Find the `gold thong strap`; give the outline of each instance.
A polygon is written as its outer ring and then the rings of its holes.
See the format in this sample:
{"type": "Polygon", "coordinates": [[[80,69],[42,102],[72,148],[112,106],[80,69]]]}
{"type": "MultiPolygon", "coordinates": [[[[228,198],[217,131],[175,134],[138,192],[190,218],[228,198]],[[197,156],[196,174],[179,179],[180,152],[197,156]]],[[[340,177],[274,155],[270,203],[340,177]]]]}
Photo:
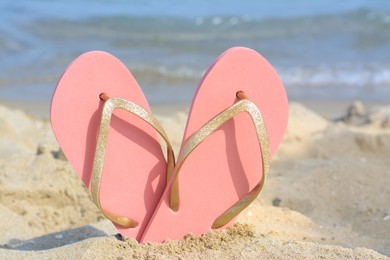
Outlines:
{"type": "MultiPolygon", "coordinates": [[[[178,182],[178,175],[183,164],[190,154],[199,144],[226,122],[241,112],[247,112],[250,116],[253,122],[261,151],[262,161],[262,170],[263,174],[259,183],[247,194],[217,218],[214,222],[212,226],[213,229],[219,228],[225,225],[234,218],[254,201],[260,192],[263,186],[265,178],[270,166],[270,150],[268,137],[263,119],[261,115],[260,111],[256,105],[247,99],[242,99],[213,118],[199,129],[188,141],[184,147],[176,164],[176,170],[173,177],[173,184],[178,182]]],[[[179,207],[179,193],[177,185],[173,185],[170,192],[170,206],[173,211],[178,211],[179,207]]]]}
{"type": "Polygon", "coordinates": [[[152,126],[161,136],[167,144],[167,181],[170,177],[175,165],[175,160],[173,150],[166,134],[164,130],[155,117],[149,112],[135,103],[121,98],[108,98],[105,102],[103,107],[101,120],[94,159],[92,173],[91,187],[92,199],[102,213],[113,223],[126,228],[135,228],[138,224],[136,221],[125,216],[120,216],[102,209],[100,201],[100,191],[102,176],[105,155],[110,126],[111,118],[114,110],[119,108],[129,112],[137,116],[152,126]]]}

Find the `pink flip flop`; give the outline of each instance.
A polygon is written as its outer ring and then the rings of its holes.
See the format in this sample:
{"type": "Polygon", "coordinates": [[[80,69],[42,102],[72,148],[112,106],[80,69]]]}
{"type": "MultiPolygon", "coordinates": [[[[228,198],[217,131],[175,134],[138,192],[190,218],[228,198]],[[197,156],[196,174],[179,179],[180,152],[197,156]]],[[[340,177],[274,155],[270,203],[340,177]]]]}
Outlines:
{"type": "Polygon", "coordinates": [[[103,214],[116,224],[118,230],[124,237],[133,237],[139,240],[166,186],[167,175],[170,171],[169,167],[173,168],[174,160],[171,148],[164,131],[151,114],[148,104],[136,81],[124,65],[112,55],[99,51],[93,51],[80,56],[69,66],[59,81],[52,100],[51,109],[51,122],[56,137],[64,153],[76,172],[85,184],[92,192],[92,197],[97,206],[102,210],[103,214]],[[168,164],[165,160],[163,152],[159,142],[158,134],[162,135],[164,139],[168,144],[168,164]]]}
{"type": "Polygon", "coordinates": [[[261,55],[251,49],[236,47],[228,50],[219,57],[204,76],[195,95],[190,112],[180,154],[168,185],[140,241],[162,242],[167,239],[179,239],[189,233],[200,235],[212,229],[225,227],[232,223],[237,215],[255,199],[262,187],[270,161],[283,137],[288,122],[288,101],[283,85],[273,68],[261,55]]]}

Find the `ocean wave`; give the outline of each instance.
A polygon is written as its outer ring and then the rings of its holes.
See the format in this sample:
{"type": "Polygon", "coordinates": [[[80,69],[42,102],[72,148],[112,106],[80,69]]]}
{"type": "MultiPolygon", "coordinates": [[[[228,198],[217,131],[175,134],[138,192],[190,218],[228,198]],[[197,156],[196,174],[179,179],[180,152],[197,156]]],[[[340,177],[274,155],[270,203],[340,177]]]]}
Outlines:
{"type": "MultiPolygon", "coordinates": [[[[287,87],[316,87],[337,86],[353,88],[368,88],[373,87],[390,88],[390,63],[377,63],[373,64],[339,64],[332,66],[321,65],[315,66],[276,67],[277,72],[284,83],[287,87]]],[[[200,68],[183,65],[177,66],[168,66],[162,65],[154,66],[141,65],[143,66],[131,66],[130,69],[134,74],[140,76],[149,82],[153,82],[158,87],[159,82],[168,82],[180,84],[182,82],[199,82],[205,71],[200,68]]]]}
{"type": "Polygon", "coordinates": [[[174,66],[158,65],[159,66],[138,65],[136,66],[134,65],[129,67],[130,71],[135,74],[140,75],[144,75],[145,77],[154,78],[161,80],[167,79],[168,81],[173,80],[197,80],[201,78],[205,71],[201,69],[192,67],[185,65],[174,66]]]}
{"type": "MultiPolygon", "coordinates": [[[[339,86],[353,88],[367,88],[371,87],[390,88],[390,63],[373,63],[371,64],[338,64],[331,66],[324,65],[310,66],[276,66],[276,70],[286,87],[294,87],[298,86],[313,87],[339,86]]],[[[183,65],[167,65],[159,64],[155,65],[141,64],[128,65],[129,70],[134,74],[136,78],[146,82],[151,86],[158,88],[162,85],[168,83],[177,85],[189,83],[193,84],[199,82],[206,71],[205,68],[183,65]]],[[[34,84],[52,84],[54,85],[61,72],[45,72],[43,66],[40,69],[23,67],[23,73],[8,75],[4,73],[0,73],[0,87],[34,84]]]]}
{"type": "Polygon", "coordinates": [[[390,64],[360,64],[362,65],[351,64],[345,65],[329,66],[319,66],[283,68],[278,69],[282,79],[285,84],[292,87],[297,86],[317,87],[332,86],[338,86],[358,88],[367,87],[373,87],[390,88],[390,64]]]}

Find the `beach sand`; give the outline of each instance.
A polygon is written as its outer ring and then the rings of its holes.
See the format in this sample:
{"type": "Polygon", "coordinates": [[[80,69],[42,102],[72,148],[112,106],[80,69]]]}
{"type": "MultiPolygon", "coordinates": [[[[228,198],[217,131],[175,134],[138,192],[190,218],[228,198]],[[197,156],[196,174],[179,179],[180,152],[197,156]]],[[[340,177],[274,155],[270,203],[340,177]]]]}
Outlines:
{"type": "MultiPolygon", "coordinates": [[[[213,231],[201,237],[187,236],[179,241],[168,241],[162,244],[139,244],[133,239],[119,240],[113,225],[102,216],[92,202],[88,192],[60,151],[47,119],[37,119],[20,110],[0,105],[0,259],[56,259],[119,259],[123,258],[172,259],[262,259],[387,259],[390,254],[390,107],[371,105],[368,110],[362,103],[356,103],[347,110],[328,111],[332,106],[324,106],[325,110],[316,113],[299,103],[291,102],[289,123],[286,135],[273,161],[263,190],[258,199],[240,215],[235,225],[224,231],[213,231]],[[331,115],[332,121],[320,115],[331,115]]],[[[177,106],[154,110],[163,124],[177,152],[186,122],[186,110],[177,110],[177,106]]]]}

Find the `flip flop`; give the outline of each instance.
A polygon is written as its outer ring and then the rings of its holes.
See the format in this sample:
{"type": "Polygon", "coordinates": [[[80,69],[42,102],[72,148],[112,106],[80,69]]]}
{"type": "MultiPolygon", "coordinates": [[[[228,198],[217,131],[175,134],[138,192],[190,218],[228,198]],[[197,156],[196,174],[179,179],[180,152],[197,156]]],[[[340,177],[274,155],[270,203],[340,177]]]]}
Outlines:
{"type": "Polygon", "coordinates": [[[167,175],[172,171],[174,164],[173,152],[163,129],[151,114],[150,109],[141,89],[131,74],[123,64],[113,56],[107,53],[99,51],[92,51],[84,54],[77,58],[67,69],[59,81],[52,99],[51,110],[51,121],[54,132],[60,146],[72,166],[84,183],[92,191],[92,199],[106,217],[114,223],[121,234],[126,237],[133,237],[139,240],[166,186],[167,175]],[[159,141],[159,133],[167,143],[168,153],[167,163],[159,141]]]}
{"type": "Polygon", "coordinates": [[[167,239],[180,239],[188,233],[200,235],[217,228],[223,228],[231,224],[237,215],[253,201],[259,193],[263,185],[270,161],[282,139],[287,125],[288,115],[288,101],[283,85],[273,68],[262,56],[253,50],[236,46],[224,52],[215,62],[204,76],[195,95],[190,111],[181,149],[172,177],[140,241],[161,242],[167,239]]]}

